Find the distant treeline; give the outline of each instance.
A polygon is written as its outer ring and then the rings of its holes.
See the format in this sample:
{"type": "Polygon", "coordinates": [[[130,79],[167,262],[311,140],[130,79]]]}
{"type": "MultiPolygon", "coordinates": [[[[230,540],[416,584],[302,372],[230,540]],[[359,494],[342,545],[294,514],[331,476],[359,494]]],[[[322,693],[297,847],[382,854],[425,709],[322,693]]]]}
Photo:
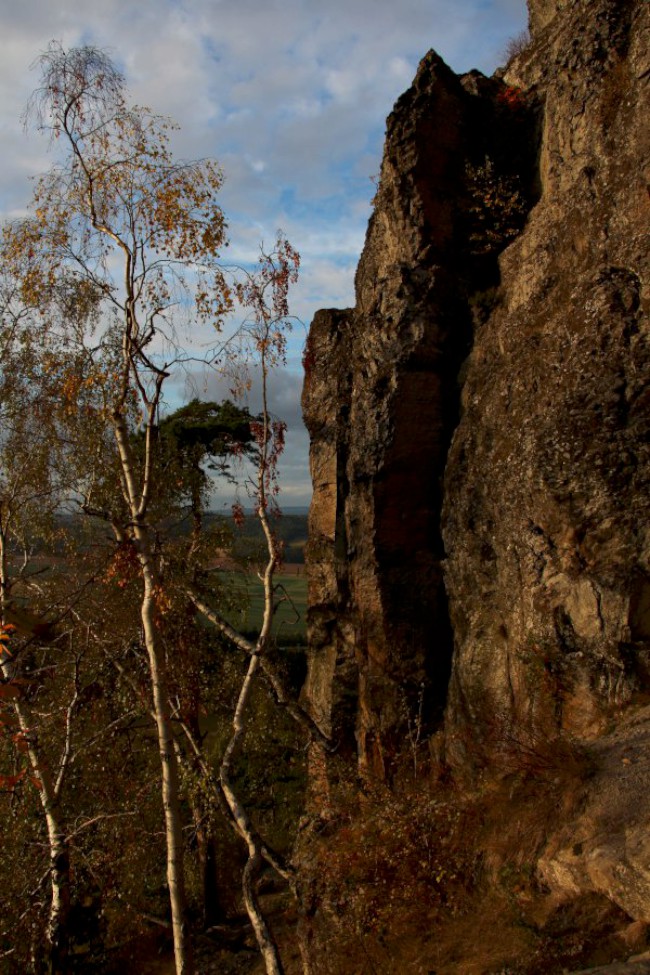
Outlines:
{"type": "MultiPolygon", "coordinates": [[[[206,527],[215,527],[221,523],[227,527],[231,525],[233,550],[233,555],[237,558],[255,558],[258,552],[263,553],[266,548],[260,523],[252,514],[246,515],[241,527],[235,526],[232,519],[227,516],[219,514],[208,514],[206,518],[206,527]]],[[[304,564],[304,550],[307,539],[307,514],[282,514],[278,519],[273,519],[272,526],[284,544],[284,561],[289,564],[304,564]]]]}
{"type": "MultiPolygon", "coordinates": [[[[92,544],[93,540],[109,531],[107,523],[80,513],[62,513],[57,517],[48,538],[31,539],[30,550],[32,556],[51,554],[65,555],[66,546],[65,535],[73,539],[77,545],[92,544]]],[[[246,514],[242,526],[236,525],[233,518],[225,514],[207,513],[204,517],[204,529],[223,529],[224,547],[231,548],[234,559],[254,559],[266,550],[261,526],[253,514],[246,514]]],[[[284,544],[284,561],[288,564],[304,564],[304,550],[307,538],[307,514],[283,514],[272,522],[273,527],[284,544]]],[[[189,516],[164,527],[170,537],[182,537],[192,529],[189,516]]],[[[20,548],[14,543],[13,549],[20,548]]]]}

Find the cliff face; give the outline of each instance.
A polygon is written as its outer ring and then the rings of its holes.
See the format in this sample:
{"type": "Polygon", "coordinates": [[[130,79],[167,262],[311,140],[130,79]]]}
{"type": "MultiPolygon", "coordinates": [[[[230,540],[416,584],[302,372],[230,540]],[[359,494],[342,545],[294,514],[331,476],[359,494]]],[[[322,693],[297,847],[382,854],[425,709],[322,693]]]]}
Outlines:
{"type": "Polygon", "coordinates": [[[463,763],[471,744],[490,741],[503,725],[546,735],[563,731],[586,738],[603,732],[611,712],[650,686],[650,537],[648,533],[650,417],[648,307],[649,142],[647,123],[649,72],[648,5],[606,2],[561,4],[554,18],[546,3],[532,22],[544,23],[532,46],[510,67],[508,82],[536,92],[544,103],[539,161],[540,197],[522,232],[500,257],[501,284],[491,316],[475,335],[462,394],[463,412],[446,462],[443,531],[448,559],[446,573],[456,647],[447,714],[447,744],[451,761],[463,763]]]}
{"type": "Polygon", "coordinates": [[[458,79],[432,51],[423,61],[412,89],[401,98],[389,120],[386,147],[376,205],[356,279],[358,303],[354,311],[322,311],[314,318],[305,358],[304,415],[311,435],[314,496],[311,510],[309,555],[311,656],[308,696],[320,719],[333,724],[337,738],[351,743],[355,733],[362,765],[390,779],[398,767],[405,726],[417,721],[430,732],[440,721],[447,694],[453,645],[442,567],[444,552],[441,530],[442,483],[452,434],[458,423],[460,404],[459,370],[471,347],[473,324],[498,283],[497,253],[518,233],[536,196],[537,100],[520,98],[503,83],[472,74],[458,79]]]}
{"type": "Polygon", "coordinates": [[[333,733],[341,754],[356,755],[364,771],[392,784],[399,781],[405,755],[429,742],[429,756],[466,784],[497,770],[505,750],[531,753],[552,741],[592,743],[599,762],[581,818],[557,831],[547,844],[539,869],[556,890],[603,890],[631,916],[650,922],[645,830],[650,821],[645,753],[650,685],[650,357],[648,237],[650,210],[650,138],[647,125],[650,82],[650,6],[643,0],[529,0],[532,41],[497,77],[457,76],[432,52],[423,59],[412,88],[399,99],[388,121],[380,184],[357,276],[355,309],[317,313],[305,356],[304,414],[310,432],[314,498],[309,519],[310,663],[306,694],[316,718],[333,733]],[[644,763],[633,781],[620,782],[621,764],[644,763]],[[622,799],[617,811],[604,800],[613,788],[622,799]]]}
{"type": "Polygon", "coordinates": [[[315,712],[351,749],[355,742],[362,764],[389,779],[397,772],[407,729],[417,725],[421,737],[445,724],[445,761],[466,771],[485,762],[503,730],[525,729],[525,734],[595,736],[604,729],[611,710],[650,686],[649,371],[647,229],[650,212],[647,113],[650,78],[648,5],[638,0],[531,0],[532,42],[499,78],[487,79],[477,73],[457,78],[433,52],[423,60],[414,83],[390,115],[379,190],[357,276],[357,305],[352,311],[320,311],[313,323],[306,355],[305,416],[311,434],[314,489],[310,534],[311,665],[307,693],[315,712]]]}

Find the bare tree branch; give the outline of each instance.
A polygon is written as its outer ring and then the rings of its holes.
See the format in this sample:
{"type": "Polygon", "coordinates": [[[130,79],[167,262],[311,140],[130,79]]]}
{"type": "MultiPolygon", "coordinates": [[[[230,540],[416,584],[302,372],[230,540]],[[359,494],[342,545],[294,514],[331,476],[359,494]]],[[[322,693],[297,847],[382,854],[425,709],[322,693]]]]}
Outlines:
{"type": "MultiPolygon", "coordinates": [[[[260,667],[271,686],[278,702],[285,707],[288,713],[313,737],[329,750],[333,750],[334,745],[331,739],[318,725],[311,716],[293,697],[267,657],[262,656],[260,660],[260,667]]],[[[248,655],[254,654],[256,650],[256,645],[242,635],[214,610],[207,606],[203,599],[186,586],[183,591],[204,617],[208,620],[237,647],[248,655]]]]}

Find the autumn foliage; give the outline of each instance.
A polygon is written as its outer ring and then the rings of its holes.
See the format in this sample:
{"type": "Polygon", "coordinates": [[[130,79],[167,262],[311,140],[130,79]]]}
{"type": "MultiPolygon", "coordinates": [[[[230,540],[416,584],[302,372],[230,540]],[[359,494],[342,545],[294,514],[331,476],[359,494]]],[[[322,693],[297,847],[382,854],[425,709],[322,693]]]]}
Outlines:
{"type": "Polygon", "coordinates": [[[300,256],[281,233],[252,269],[225,267],[220,258],[226,243],[226,220],[217,200],[224,176],[214,160],[177,161],[170,150],[174,122],[127,102],[124,78],[104,52],[88,47],[67,51],[54,42],[40,58],[41,81],[27,115],[48,136],[55,163],[35,184],[30,215],[4,226],[0,247],[8,297],[0,309],[0,419],[4,424],[0,453],[0,578],[3,612],[20,601],[47,613],[49,634],[31,628],[14,653],[10,626],[0,629],[0,797],[24,825],[14,831],[32,844],[12,902],[18,904],[33,880],[38,897],[12,924],[30,924],[34,941],[12,946],[11,922],[0,922],[0,958],[15,955],[16,970],[63,975],[84,971],[79,951],[98,952],[102,927],[133,932],[136,926],[113,916],[101,890],[120,898],[126,913],[159,919],[172,930],[176,975],[194,975],[191,904],[197,852],[204,871],[212,838],[209,825],[223,808],[249,852],[243,896],[269,973],[282,971],[271,936],[260,915],[254,888],[263,855],[275,862],[240,803],[238,778],[255,670],[271,644],[277,593],[273,577],[282,553],[267,514],[277,510],[278,468],[287,426],[268,409],[269,371],[285,364],[289,316],[288,293],[298,274],[300,256]],[[229,601],[208,569],[220,540],[203,525],[212,474],[232,477],[237,457],[249,458],[246,491],[258,513],[269,552],[264,570],[265,612],[260,638],[251,645],[223,620],[229,601]],[[257,370],[263,407],[256,417],[241,405],[192,402],[170,414],[164,391],[197,356],[197,344],[213,349],[226,318],[237,307],[245,319],[217,362],[210,351],[202,365],[227,369],[236,393],[246,394],[257,370]],[[226,638],[252,661],[237,699],[235,728],[216,758],[204,751],[204,716],[223,707],[208,656],[221,651],[226,638]],[[208,615],[218,623],[209,636],[196,617],[203,598],[220,607],[208,615]],[[146,864],[139,879],[113,849],[125,845],[133,862],[146,864]],[[46,866],[30,881],[35,836],[46,866]],[[34,547],[45,564],[34,566],[34,547]]]}

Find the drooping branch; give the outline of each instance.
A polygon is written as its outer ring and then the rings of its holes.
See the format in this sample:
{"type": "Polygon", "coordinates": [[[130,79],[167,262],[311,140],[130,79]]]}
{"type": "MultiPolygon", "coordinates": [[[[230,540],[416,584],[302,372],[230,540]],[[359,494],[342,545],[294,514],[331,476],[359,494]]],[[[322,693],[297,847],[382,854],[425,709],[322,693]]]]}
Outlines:
{"type": "MultiPolygon", "coordinates": [[[[293,696],[267,656],[260,657],[260,666],[272,689],[278,703],[282,705],[296,722],[300,724],[308,734],[330,751],[334,748],[332,740],[318,725],[312,717],[293,696]]],[[[185,587],[184,592],[201,614],[210,622],[231,642],[249,656],[255,653],[256,644],[247,639],[211,608],[191,589],[185,587]]]]}
{"type": "Polygon", "coordinates": [[[245,730],[244,715],[260,660],[259,645],[249,658],[249,665],[238,698],[232,722],[233,731],[221,761],[219,775],[222,789],[230,810],[248,850],[248,859],[243,871],[242,884],[245,906],[254,931],[260,952],[264,960],[267,975],[283,975],[284,971],[276,945],[259,904],[256,891],[256,881],[261,863],[262,855],[256,832],[251,827],[250,820],[243,805],[237,796],[231,776],[231,762],[245,730]]]}
{"type": "Polygon", "coordinates": [[[205,757],[201,748],[188,724],[181,717],[177,708],[173,713],[174,719],[181,729],[197,762],[205,782],[209,787],[226,818],[240,836],[253,835],[262,857],[270,864],[282,878],[293,885],[295,878],[294,871],[277,852],[270,847],[257,832],[245,809],[241,808],[241,818],[244,832],[240,831],[239,823],[233,818],[222,791],[220,782],[216,778],[205,757]]]}

